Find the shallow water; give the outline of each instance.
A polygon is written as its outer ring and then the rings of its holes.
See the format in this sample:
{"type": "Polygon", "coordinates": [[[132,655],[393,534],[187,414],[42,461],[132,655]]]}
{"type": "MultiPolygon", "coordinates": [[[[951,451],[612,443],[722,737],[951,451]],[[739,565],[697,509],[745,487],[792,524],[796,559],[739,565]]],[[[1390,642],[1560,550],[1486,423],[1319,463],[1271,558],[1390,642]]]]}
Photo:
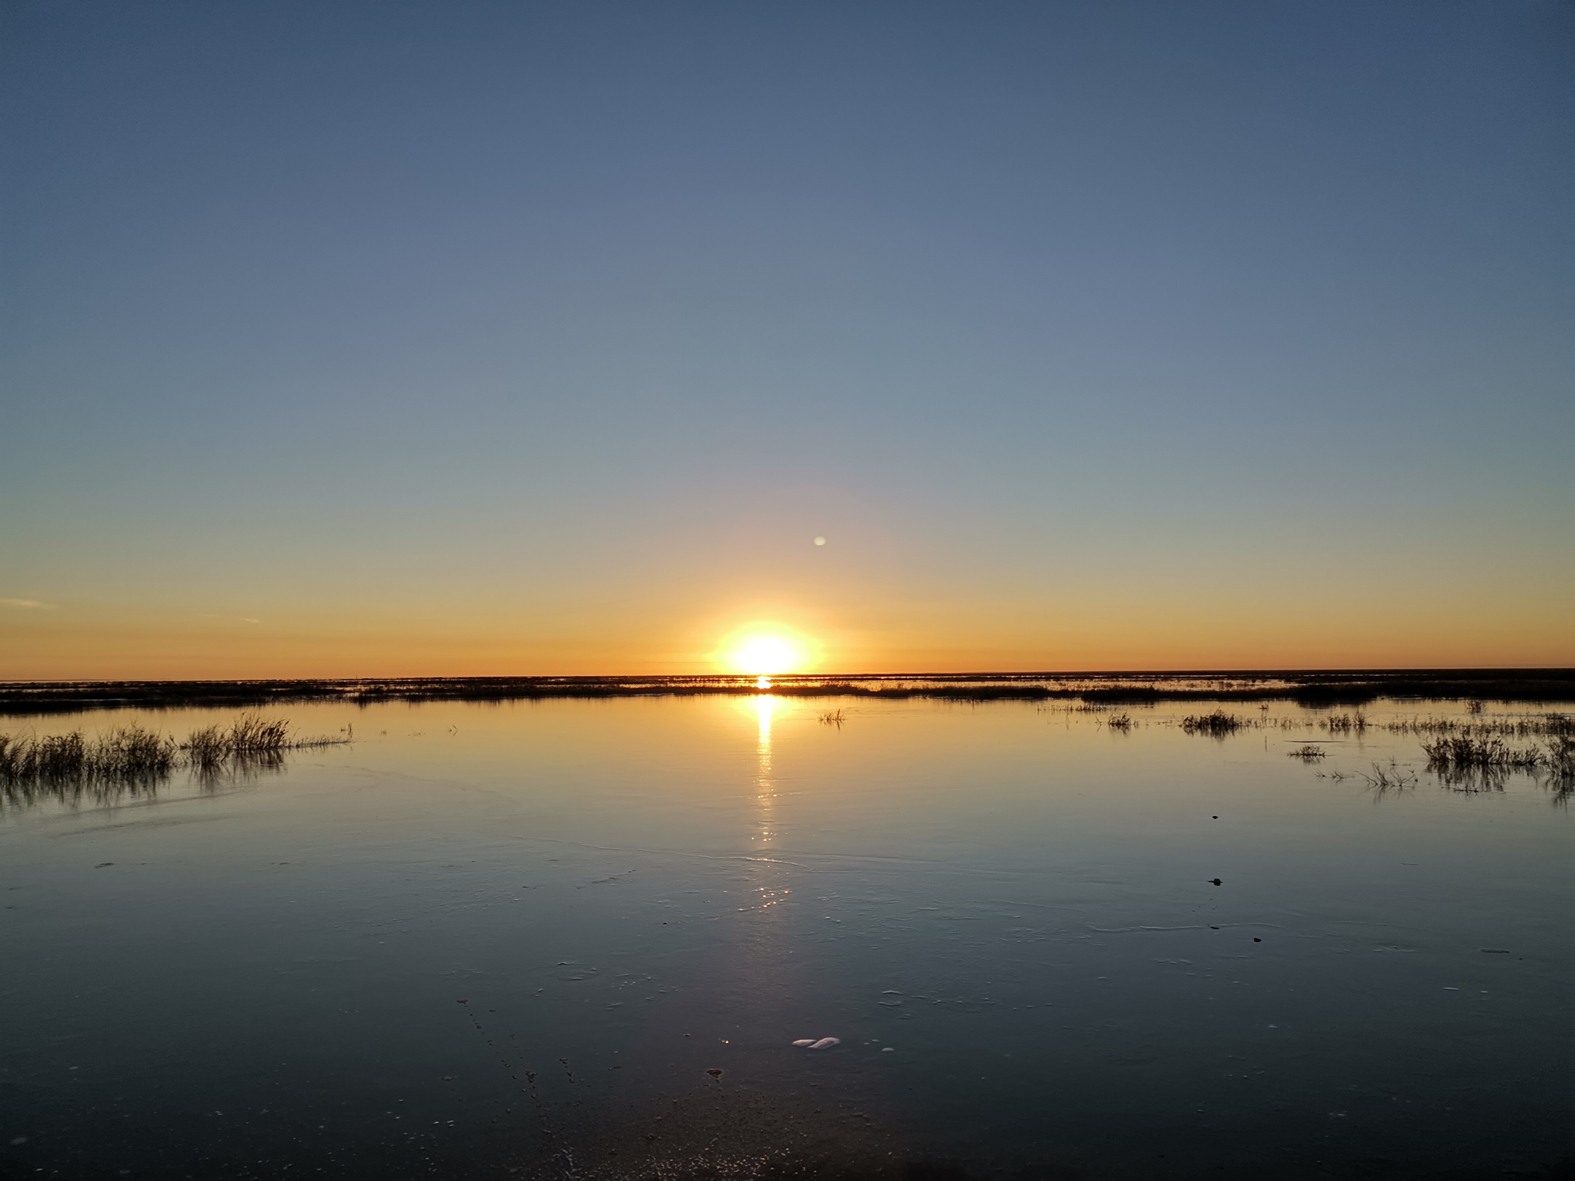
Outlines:
{"type": "MultiPolygon", "coordinates": [[[[0,816],[0,1173],[33,1176],[523,1176],[1010,1175],[1079,1177],[1536,1175],[1569,1152],[1571,1084],[1571,817],[1542,780],[1522,773],[1483,791],[1456,791],[1426,772],[1416,737],[1383,731],[1385,720],[1457,712],[1458,705],[1387,702],[1369,709],[1366,733],[1329,735],[1321,711],[1230,706],[1252,726],[1220,740],[1184,732],[1176,722],[1198,703],[1134,710],[1127,734],[1104,725],[1106,714],[1014,703],[796,700],[762,697],[299,706],[283,711],[303,734],[353,732],[353,744],[291,754],[283,766],[201,784],[179,773],[153,795],[8,802],[0,816]],[[1360,776],[1393,760],[1416,775],[1408,789],[1381,793],[1360,776]],[[1313,764],[1286,755],[1312,738],[1330,753],[1313,764]],[[815,1051],[791,1043],[825,1036],[841,1043],[815,1051]]],[[[181,735],[232,710],[52,716],[39,732],[141,723],[181,735]]]]}

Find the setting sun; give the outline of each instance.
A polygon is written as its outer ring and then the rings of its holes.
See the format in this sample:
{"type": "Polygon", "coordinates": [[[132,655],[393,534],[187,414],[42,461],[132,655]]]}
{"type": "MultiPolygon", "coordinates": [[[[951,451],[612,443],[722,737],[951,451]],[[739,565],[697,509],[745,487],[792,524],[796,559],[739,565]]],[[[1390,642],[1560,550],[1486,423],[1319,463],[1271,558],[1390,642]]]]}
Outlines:
{"type": "Polygon", "coordinates": [[[762,678],[803,671],[811,660],[809,643],[803,638],[784,628],[749,628],[731,637],[722,645],[723,663],[733,672],[762,678]]]}

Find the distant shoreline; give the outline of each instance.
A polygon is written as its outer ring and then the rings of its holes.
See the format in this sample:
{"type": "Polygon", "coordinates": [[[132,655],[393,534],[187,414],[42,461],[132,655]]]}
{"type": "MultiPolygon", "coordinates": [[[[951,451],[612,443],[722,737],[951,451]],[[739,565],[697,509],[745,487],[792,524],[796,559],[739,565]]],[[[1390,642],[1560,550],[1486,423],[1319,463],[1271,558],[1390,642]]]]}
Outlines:
{"type": "Polygon", "coordinates": [[[1068,699],[1093,704],[1129,705],[1188,700],[1249,701],[1283,700],[1310,706],[1363,704],[1380,698],[1475,699],[1508,702],[1575,702],[1575,668],[1503,669],[1031,673],[873,674],[775,676],[767,689],[745,676],[525,677],[274,679],[218,681],[112,681],[0,682],[0,715],[26,715],[123,708],[168,709],[267,705],[319,701],[354,703],[449,701],[495,702],[574,698],[777,695],[791,697],[925,698],[956,701],[1068,699]]]}

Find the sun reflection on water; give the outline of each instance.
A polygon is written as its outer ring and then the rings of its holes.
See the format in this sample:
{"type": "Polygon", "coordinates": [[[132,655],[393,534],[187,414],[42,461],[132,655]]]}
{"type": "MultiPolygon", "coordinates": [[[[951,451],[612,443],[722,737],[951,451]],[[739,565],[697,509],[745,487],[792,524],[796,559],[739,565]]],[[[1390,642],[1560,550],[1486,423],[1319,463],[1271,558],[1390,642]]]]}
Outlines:
{"type": "Polygon", "coordinates": [[[768,846],[774,838],[776,794],[775,783],[772,770],[772,723],[776,700],[773,696],[763,695],[756,699],[756,710],[758,727],[756,753],[757,757],[756,780],[757,827],[754,842],[758,848],[768,846]]]}
{"type": "MultiPolygon", "coordinates": [[[[769,695],[762,695],[755,700],[757,728],[755,790],[756,816],[755,831],[752,835],[752,846],[761,853],[772,848],[779,834],[777,827],[777,787],[773,769],[772,726],[774,713],[779,703],[777,699],[769,695]]],[[[766,881],[761,881],[755,886],[759,899],[756,909],[767,909],[779,905],[790,890],[773,885],[775,874],[771,874],[766,881]]],[[[768,859],[762,859],[760,867],[775,869],[768,859]]]]}

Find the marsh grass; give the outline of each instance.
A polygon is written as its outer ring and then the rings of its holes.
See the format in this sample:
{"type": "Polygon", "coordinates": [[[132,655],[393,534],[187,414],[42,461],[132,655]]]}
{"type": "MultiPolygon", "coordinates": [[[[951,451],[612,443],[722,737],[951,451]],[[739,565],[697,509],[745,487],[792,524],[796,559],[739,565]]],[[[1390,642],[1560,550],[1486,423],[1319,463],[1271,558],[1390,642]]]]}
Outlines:
{"type": "Polygon", "coordinates": [[[1362,777],[1367,781],[1369,787],[1380,793],[1403,790],[1413,787],[1417,780],[1416,774],[1392,760],[1387,766],[1378,762],[1373,762],[1371,773],[1363,773],[1362,777]]]}
{"type": "Polygon", "coordinates": [[[1575,739],[1566,726],[1559,726],[1544,745],[1512,746],[1501,738],[1457,734],[1442,736],[1421,744],[1430,768],[1446,786],[1463,791],[1501,791],[1509,773],[1526,773],[1541,777],[1557,794],[1556,802],[1564,802],[1575,787],[1575,739]]]}
{"type": "Polygon", "coordinates": [[[1319,746],[1310,743],[1294,748],[1287,753],[1289,757],[1296,758],[1306,762],[1316,761],[1326,757],[1327,751],[1319,746]]]}
{"type": "Polygon", "coordinates": [[[821,724],[833,726],[840,728],[846,720],[845,712],[841,709],[823,712],[818,715],[818,720],[821,724]]]}
{"type": "MultiPolygon", "coordinates": [[[[1361,670],[1284,673],[1257,671],[1204,676],[1196,673],[1133,672],[1096,674],[1026,673],[801,675],[776,679],[772,691],[779,695],[959,699],[1081,700],[1119,706],[1151,705],[1163,700],[1254,702],[1289,700],[1308,707],[1354,707],[1384,698],[1511,702],[1575,702],[1575,669],[1560,669],[1436,670],[1426,673],[1361,670]]],[[[0,682],[0,714],[17,715],[133,707],[154,708],[210,707],[236,709],[275,707],[294,702],[332,700],[363,704],[385,701],[490,701],[631,696],[747,695],[757,692],[753,677],[681,676],[636,676],[628,677],[515,677],[173,682],[159,681],[0,682]]]]}
{"type": "Polygon", "coordinates": [[[0,735],[0,785],[15,803],[18,790],[45,788],[64,798],[104,787],[153,786],[178,769],[187,769],[208,782],[222,775],[280,765],[287,751],[347,743],[348,737],[293,738],[288,722],[246,713],[227,727],[216,725],[192,731],[184,742],[131,723],[90,739],[79,730],[57,735],[0,735]]]}
{"type": "Polygon", "coordinates": [[[177,764],[177,749],[173,740],[131,724],[89,740],[80,731],[40,737],[0,735],[0,780],[7,782],[38,782],[154,779],[168,774],[177,764]]]}
{"type": "Polygon", "coordinates": [[[180,748],[191,767],[210,770],[236,758],[252,758],[283,754],[283,752],[345,743],[350,739],[330,737],[298,738],[291,735],[289,722],[280,719],[267,719],[257,714],[245,714],[227,726],[215,725],[192,731],[180,748]]]}
{"type": "Polygon", "coordinates": [[[1539,747],[1512,747],[1498,737],[1443,736],[1421,744],[1430,770],[1448,772],[1475,770],[1531,770],[1547,764],[1547,753],[1539,747]]]}
{"type": "Polygon", "coordinates": [[[1133,722],[1130,714],[1124,712],[1113,714],[1104,720],[1106,725],[1109,729],[1123,733],[1128,733],[1132,730],[1133,722]]]}
{"type": "Polygon", "coordinates": [[[1547,764],[1548,786],[1555,790],[1555,803],[1565,803],[1575,790],[1575,736],[1565,733],[1554,737],[1547,746],[1547,764]]]}
{"type": "Polygon", "coordinates": [[[1329,715],[1324,721],[1324,726],[1331,734],[1338,733],[1352,733],[1360,735],[1366,731],[1369,723],[1364,713],[1360,709],[1351,714],[1329,715]]]}
{"type": "Polygon", "coordinates": [[[1201,715],[1189,715],[1183,718],[1181,725],[1184,732],[1191,734],[1200,733],[1215,737],[1221,737],[1233,733],[1242,728],[1243,722],[1235,715],[1216,708],[1212,713],[1201,715]]]}
{"type": "Polygon", "coordinates": [[[1514,738],[1557,737],[1561,735],[1575,735],[1575,718],[1566,713],[1549,712],[1536,715],[1488,718],[1484,720],[1432,716],[1397,720],[1385,724],[1384,728],[1393,733],[1455,735],[1471,738],[1514,738]]]}
{"type": "Polygon", "coordinates": [[[1556,776],[1566,778],[1575,778],[1575,735],[1566,733],[1555,736],[1546,747],[1548,768],[1556,776]]]}

